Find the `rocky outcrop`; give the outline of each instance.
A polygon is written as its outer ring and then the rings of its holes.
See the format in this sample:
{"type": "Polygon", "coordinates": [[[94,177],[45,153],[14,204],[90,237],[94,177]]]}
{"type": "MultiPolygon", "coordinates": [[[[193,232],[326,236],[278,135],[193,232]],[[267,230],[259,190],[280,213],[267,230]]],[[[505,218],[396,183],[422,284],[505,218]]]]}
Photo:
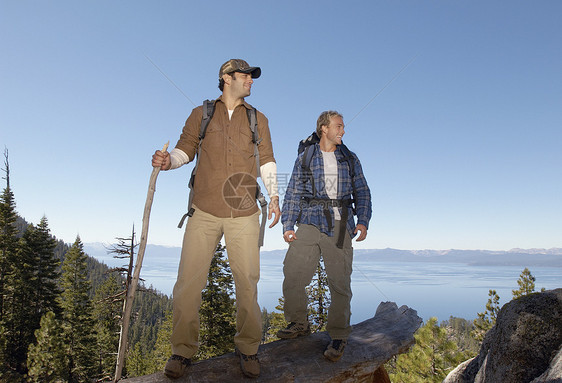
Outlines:
{"type": "MultiPolygon", "coordinates": [[[[343,357],[336,363],[329,362],[323,356],[323,351],[330,339],[326,332],[317,333],[292,340],[280,340],[260,346],[259,355],[261,366],[261,376],[257,379],[246,379],[241,373],[238,359],[233,353],[195,363],[190,367],[186,375],[174,382],[237,382],[241,381],[262,382],[329,382],[333,383],[348,382],[373,382],[381,376],[387,374],[380,367],[393,356],[405,352],[415,343],[414,334],[423,321],[415,311],[406,306],[398,307],[394,302],[385,302],[380,304],[374,317],[353,326],[353,331],[350,337],[343,357]]],[[[123,380],[128,383],[150,383],[171,382],[161,372],[151,375],[123,380]]]]}
{"type": "Polygon", "coordinates": [[[540,376],[532,381],[531,383],[562,383],[562,347],[558,352],[547,370],[540,376]]]}
{"type": "Polygon", "coordinates": [[[503,306],[498,315],[495,327],[486,334],[479,355],[472,359],[463,363],[449,374],[443,383],[479,383],[502,382],[518,383],[537,382],[562,382],[562,288],[524,296],[514,300],[503,306]]]}

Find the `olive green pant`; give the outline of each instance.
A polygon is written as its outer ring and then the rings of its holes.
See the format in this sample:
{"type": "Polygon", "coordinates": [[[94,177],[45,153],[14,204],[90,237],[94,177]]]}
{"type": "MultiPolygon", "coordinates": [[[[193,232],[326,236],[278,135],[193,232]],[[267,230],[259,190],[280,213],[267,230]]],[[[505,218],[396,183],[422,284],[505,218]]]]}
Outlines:
{"type": "Polygon", "coordinates": [[[190,359],[198,351],[199,325],[199,311],[201,304],[201,292],[206,286],[210,265],[217,245],[224,234],[229,262],[235,284],[237,313],[236,314],[236,332],[234,339],[236,347],[246,355],[256,354],[262,337],[261,312],[257,300],[257,285],[260,276],[259,249],[258,243],[259,231],[259,212],[248,217],[228,218],[219,218],[204,212],[196,208],[193,216],[188,219],[183,241],[182,251],[177,280],[173,290],[173,327],[171,339],[173,353],[190,359]]]}
{"type": "Polygon", "coordinates": [[[283,287],[285,319],[289,322],[307,323],[308,318],[306,286],[310,283],[316,271],[321,255],[323,259],[328,281],[331,299],[328,315],[327,330],[332,339],[347,339],[351,332],[350,319],[350,304],[352,296],[351,281],[353,252],[350,234],[346,231],[343,249],[339,249],[336,245],[340,222],[336,221],[335,230],[336,236],[332,237],[320,232],[314,225],[300,224],[296,233],[297,239],[291,242],[284,261],[284,278],[283,287]]]}

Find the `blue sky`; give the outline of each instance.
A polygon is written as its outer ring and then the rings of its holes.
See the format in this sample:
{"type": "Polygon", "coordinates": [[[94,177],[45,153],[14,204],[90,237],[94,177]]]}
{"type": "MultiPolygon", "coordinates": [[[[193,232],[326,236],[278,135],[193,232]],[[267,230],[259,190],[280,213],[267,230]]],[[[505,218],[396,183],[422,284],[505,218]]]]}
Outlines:
{"type": "MultiPolygon", "coordinates": [[[[355,248],[450,249],[562,248],[562,98],[561,1],[316,1],[263,1],[247,6],[227,2],[69,1],[0,1],[0,145],[9,149],[11,180],[19,214],[35,224],[45,215],[55,236],[71,243],[79,234],[83,242],[115,242],[115,238],[128,236],[134,223],[139,235],[151,168],[150,156],[168,140],[173,147],[194,104],[219,96],[217,81],[219,65],[231,58],[242,58],[263,70],[247,100],[268,116],[280,175],[291,173],[298,141],[314,129],[317,116],[325,109],[341,111],[347,124],[344,141],[360,158],[373,195],[373,214],[368,239],[355,248]],[[407,63],[411,64],[369,104],[369,102],[407,63]]],[[[181,245],[182,231],[175,227],[186,207],[187,183],[192,165],[159,175],[150,223],[149,243],[177,246],[181,245]]],[[[265,250],[284,248],[280,226],[267,232],[265,250]]]]}

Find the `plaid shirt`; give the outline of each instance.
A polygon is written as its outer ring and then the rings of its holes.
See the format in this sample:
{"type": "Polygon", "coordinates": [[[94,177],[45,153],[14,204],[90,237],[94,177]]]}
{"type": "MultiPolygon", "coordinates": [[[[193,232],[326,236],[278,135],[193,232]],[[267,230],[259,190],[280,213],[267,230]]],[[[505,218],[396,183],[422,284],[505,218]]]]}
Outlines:
{"type": "MultiPolygon", "coordinates": [[[[304,152],[299,154],[294,166],[291,178],[284,197],[282,215],[283,232],[294,230],[295,224],[300,223],[313,225],[328,236],[333,236],[334,218],[332,207],[330,207],[332,224],[328,225],[327,219],[323,211],[323,207],[318,204],[312,206],[304,201],[302,197],[329,199],[325,187],[334,187],[325,184],[323,159],[319,145],[315,144],[314,152],[310,166],[317,194],[313,196],[310,175],[303,174],[302,164],[304,152]]],[[[372,214],[371,195],[359,160],[355,154],[351,153],[354,162],[355,180],[355,204],[357,215],[357,224],[363,224],[367,229],[372,214]]],[[[350,199],[353,191],[351,175],[348,162],[343,159],[343,155],[338,145],[335,152],[338,168],[337,200],[350,199]]],[[[349,206],[347,228],[350,235],[354,238],[355,223],[351,206],[349,206]]]]}

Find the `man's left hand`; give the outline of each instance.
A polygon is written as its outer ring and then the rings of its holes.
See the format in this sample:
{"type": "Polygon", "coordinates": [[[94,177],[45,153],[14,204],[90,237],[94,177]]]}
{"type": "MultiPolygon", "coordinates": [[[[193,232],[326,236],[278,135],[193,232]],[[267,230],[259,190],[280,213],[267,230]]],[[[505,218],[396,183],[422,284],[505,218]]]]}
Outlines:
{"type": "Polygon", "coordinates": [[[362,224],[358,224],[355,229],[354,232],[355,235],[359,231],[361,232],[359,236],[360,237],[357,237],[356,241],[362,241],[366,238],[367,234],[367,230],[366,226],[362,224]]]}
{"type": "Polygon", "coordinates": [[[271,198],[268,209],[269,212],[268,217],[269,220],[272,219],[273,213],[275,216],[273,221],[269,226],[269,228],[271,228],[277,224],[280,219],[281,215],[281,213],[279,205],[279,196],[275,196],[271,198]]]}

